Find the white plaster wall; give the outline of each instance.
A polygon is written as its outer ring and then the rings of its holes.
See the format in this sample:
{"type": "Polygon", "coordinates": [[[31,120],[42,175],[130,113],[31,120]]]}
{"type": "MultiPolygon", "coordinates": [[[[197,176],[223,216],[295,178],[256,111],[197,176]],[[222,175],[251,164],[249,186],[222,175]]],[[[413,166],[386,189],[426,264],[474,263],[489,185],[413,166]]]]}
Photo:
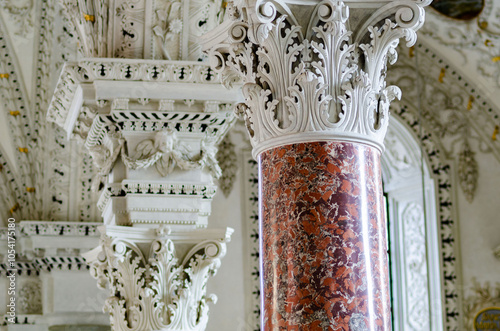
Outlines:
{"type": "Polygon", "coordinates": [[[472,279],[476,278],[481,285],[489,281],[491,285],[500,281],[500,260],[493,255],[494,248],[500,245],[500,162],[491,155],[478,152],[476,153],[479,169],[478,185],[475,197],[472,203],[467,202],[461,189],[457,187],[457,206],[460,235],[460,242],[464,287],[466,294],[472,285],[472,279]]]}
{"type": "Polygon", "coordinates": [[[218,297],[218,301],[216,305],[211,305],[210,310],[210,317],[206,331],[229,331],[240,330],[245,321],[244,263],[248,259],[244,254],[244,238],[242,233],[243,209],[241,197],[241,171],[239,171],[231,194],[226,198],[219,189],[213,201],[212,208],[212,213],[209,219],[209,228],[219,228],[230,227],[234,229],[231,242],[227,244],[227,253],[223,260],[217,275],[213,278],[209,280],[207,293],[215,293],[218,297]]]}

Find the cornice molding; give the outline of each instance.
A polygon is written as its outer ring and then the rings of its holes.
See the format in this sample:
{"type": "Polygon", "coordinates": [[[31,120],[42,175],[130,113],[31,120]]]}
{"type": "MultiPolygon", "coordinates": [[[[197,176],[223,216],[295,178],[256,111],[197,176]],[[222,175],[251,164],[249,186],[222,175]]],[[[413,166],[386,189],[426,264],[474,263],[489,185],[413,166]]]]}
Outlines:
{"type": "Polygon", "coordinates": [[[159,223],[179,226],[183,228],[206,228],[213,194],[213,180],[221,176],[221,169],[216,158],[218,145],[235,121],[234,103],[241,99],[239,90],[227,91],[220,83],[219,76],[206,64],[196,62],[126,59],[101,59],[95,58],[65,64],[48,111],[48,119],[63,127],[68,137],[79,137],[92,158],[96,175],[92,185],[96,192],[103,181],[105,188],[97,204],[107,224],[154,226],[159,223]],[[168,210],[159,206],[176,205],[168,210]]]}
{"type": "Polygon", "coordinates": [[[338,140],[357,141],[383,149],[383,141],[388,125],[388,108],[392,100],[401,96],[397,86],[386,86],[385,79],[387,63],[392,64],[397,60],[396,48],[401,38],[406,39],[408,47],[416,42],[416,31],[423,25],[425,14],[423,7],[428,5],[429,1],[402,0],[372,3],[350,3],[354,15],[350,19],[348,6],[342,1],[327,0],[320,2],[254,1],[228,3],[225,22],[203,38],[204,49],[208,52],[212,68],[223,76],[223,82],[227,87],[236,82],[243,81],[244,104],[239,105],[238,112],[245,117],[255,156],[267,149],[285,144],[318,140],[338,140]]]}
{"type": "MultiPolygon", "coordinates": [[[[110,98],[109,93],[113,94],[112,90],[121,90],[122,95],[115,95],[110,99],[121,99],[136,95],[137,101],[147,96],[146,102],[151,99],[151,95],[156,96],[156,100],[181,100],[193,97],[186,96],[186,89],[200,89],[200,100],[227,102],[239,99],[238,91],[229,92],[219,88],[220,80],[219,75],[211,70],[207,64],[196,62],[162,61],[156,60],[110,59],[87,59],[79,62],[69,62],[65,63],[49,107],[47,119],[61,126],[71,135],[74,126],[79,114],[79,109],[82,105],[86,86],[92,84],[96,85],[96,101],[98,106],[104,106],[110,98]],[[125,85],[127,81],[134,83],[131,85],[125,85]],[[102,96],[105,92],[109,96],[102,96]]],[[[121,109],[120,104],[114,102],[114,108],[121,109]]],[[[168,107],[165,101],[159,108],[168,107]]]]}
{"type": "MultiPolygon", "coordinates": [[[[22,221],[17,225],[16,256],[16,261],[13,267],[7,264],[6,244],[1,246],[0,253],[0,275],[10,269],[16,269],[18,274],[37,275],[42,271],[49,272],[57,270],[70,270],[75,271],[89,269],[84,260],[80,255],[81,252],[85,252],[94,247],[98,242],[100,233],[96,230],[103,223],[65,222],[43,221],[22,221]]],[[[0,239],[4,244],[7,240],[7,232],[5,228],[0,228],[0,239]]]]}

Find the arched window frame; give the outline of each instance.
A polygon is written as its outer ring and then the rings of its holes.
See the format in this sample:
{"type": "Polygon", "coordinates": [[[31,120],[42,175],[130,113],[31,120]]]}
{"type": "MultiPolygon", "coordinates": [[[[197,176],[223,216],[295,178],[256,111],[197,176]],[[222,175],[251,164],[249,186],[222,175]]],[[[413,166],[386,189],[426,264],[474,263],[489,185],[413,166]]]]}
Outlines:
{"type": "Polygon", "coordinates": [[[382,173],[387,201],[388,230],[392,283],[391,283],[394,330],[443,331],[443,320],[438,219],[436,194],[435,189],[436,182],[432,177],[426,160],[421,158],[421,149],[416,139],[406,127],[394,116],[391,120],[385,143],[387,149],[382,155],[382,173]]]}

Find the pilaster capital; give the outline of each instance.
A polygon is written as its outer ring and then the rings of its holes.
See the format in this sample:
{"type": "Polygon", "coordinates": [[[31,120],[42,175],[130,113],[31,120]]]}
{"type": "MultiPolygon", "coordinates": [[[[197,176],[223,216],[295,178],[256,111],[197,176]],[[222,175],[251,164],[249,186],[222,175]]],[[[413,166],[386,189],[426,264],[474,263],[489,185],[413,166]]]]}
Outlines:
{"type": "Polygon", "coordinates": [[[401,94],[398,86],[387,86],[385,80],[387,63],[392,64],[397,60],[396,46],[403,37],[409,47],[416,42],[416,31],[423,25],[425,14],[423,7],[429,4],[429,0],[357,1],[326,0],[322,1],[272,0],[243,0],[229,3],[224,23],[203,38],[204,49],[209,55],[211,66],[221,75],[226,87],[237,81],[244,81],[243,92],[246,101],[238,106],[239,113],[244,116],[254,150],[254,156],[267,149],[285,144],[323,140],[333,140],[356,141],[372,145],[382,150],[384,137],[387,130],[390,102],[401,94]]]}
{"type": "Polygon", "coordinates": [[[108,283],[111,295],[106,301],[104,309],[109,312],[112,328],[119,330],[204,330],[208,321],[208,302],[216,302],[217,297],[212,294],[206,295],[206,286],[208,279],[216,273],[221,264],[220,259],[226,254],[226,244],[230,239],[233,230],[229,228],[222,230],[202,230],[183,232],[171,232],[168,227],[162,226],[156,229],[144,229],[108,226],[102,229],[101,245],[84,256],[91,266],[91,275],[98,280],[98,286],[104,288],[108,283]],[[181,256],[179,252],[188,252],[181,256]]]}

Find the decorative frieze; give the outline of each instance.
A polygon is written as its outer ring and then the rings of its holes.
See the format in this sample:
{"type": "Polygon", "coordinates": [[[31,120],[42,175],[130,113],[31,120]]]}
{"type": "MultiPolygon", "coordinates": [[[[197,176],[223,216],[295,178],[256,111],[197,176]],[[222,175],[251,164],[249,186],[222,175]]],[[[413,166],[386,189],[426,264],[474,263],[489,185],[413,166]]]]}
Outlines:
{"type": "Polygon", "coordinates": [[[33,222],[30,221],[26,222],[21,222],[20,225],[22,235],[31,236],[35,235],[38,236],[97,236],[99,235],[97,228],[101,223],[62,222],[57,222],[41,221],[33,222]]]}
{"type": "Polygon", "coordinates": [[[198,61],[204,58],[198,38],[217,25],[222,17],[223,6],[221,0],[169,0],[161,1],[105,0],[60,0],[65,15],[71,23],[71,29],[78,38],[80,52],[86,57],[147,58],[152,59],[179,60],[189,60],[198,61]]]}
{"type": "Polygon", "coordinates": [[[205,227],[210,213],[210,203],[215,191],[213,181],[222,175],[216,158],[218,145],[235,120],[234,105],[240,98],[238,91],[227,92],[220,84],[218,76],[204,63],[93,58],[66,64],[62,72],[49,108],[48,118],[64,128],[68,138],[75,136],[82,139],[92,159],[96,174],[92,185],[95,190],[104,188],[98,203],[106,224],[128,225],[139,224],[151,226],[155,224],[166,224],[194,228],[205,227]],[[157,206],[167,206],[171,212],[160,212],[157,206]]]}
{"type": "Polygon", "coordinates": [[[430,1],[424,0],[394,1],[370,3],[371,7],[356,2],[327,0],[319,3],[265,1],[252,1],[229,3],[224,23],[203,38],[204,48],[208,53],[212,67],[223,76],[223,83],[227,86],[242,80],[245,103],[238,105],[238,112],[245,117],[255,156],[267,149],[286,144],[331,139],[366,143],[383,150],[383,141],[387,128],[390,102],[401,95],[397,86],[386,86],[385,79],[387,63],[392,64],[397,60],[396,48],[400,38],[405,38],[409,47],[416,42],[416,32],[424,22],[424,8],[430,1]]]}
{"type": "Polygon", "coordinates": [[[98,286],[102,288],[109,286],[111,295],[106,301],[104,309],[110,313],[110,319],[113,330],[204,330],[208,321],[208,303],[217,301],[216,295],[206,293],[207,280],[216,273],[220,265],[220,259],[226,254],[226,245],[233,230],[208,230],[171,233],[170,228],[163,226],[156,229],[143,229],[107,226],[103,233],[100,247],[84,255],[90,265],[92,276],[98,280],[98,286]]]}
{"type": "Polygon", "coordinates": [[[169,111],[173,110],[173,103],[177,100],[192,98],[193,84],[203,84],[203,88],[199,87],[201,99],[230,103],[239,99],[238,91],[229,92],[220,87],[219,75],[211,70],[207,64],[198,62],[187,62],[111,59],[87,59],[77,63],[69,61],[65,64],[48,110],[48,120],[54,122],[72,132],[73,127],[67,127],[78,118],[80,111],[73,113],[71,109],[80,108],[83,101],[85,84],[100,84],[96,90],[96,103],[100,109],[108,104],[104,100],[109,99],[116,107],[118,102],[135,95],[139,99],[143,99],[148,95],[152,96],[158,106],[153,110],[169,111]],[[78,117],[68,118],[70,113],[78,117]],[[108,93],[107,97],[102,93],[108,93]],[[130,84],[124,82],[135,82],[130,84]]]}
{"type": "Polygon", "coordinates": [[[206,167],[216,179],[221,176],[221,171],[215,156],[217,150],[210,138],[205,138],[201,141],[200,152],[197,156],[191,157],[188,147],[181,143],[174,132],[169,129],[156,132],[154,139],[146,139],[138,143],[135,150],[137,156],[133,157],[127,154],[126,149],[126,142],[124,138],[114,139],[109,145],[98,140],[98,144],[94,141],[88,139],[86,145],[101,176],[108,175],[117,159],[121,154],[121,160],[126,167],[133,170],[140,169],[144,169],[154,166],[160,175],[164,177],[170,173],[177,167],[183,170],[202,169],[206,167]],[[106,145],[112,146],[106,150],[106,145]]]}

